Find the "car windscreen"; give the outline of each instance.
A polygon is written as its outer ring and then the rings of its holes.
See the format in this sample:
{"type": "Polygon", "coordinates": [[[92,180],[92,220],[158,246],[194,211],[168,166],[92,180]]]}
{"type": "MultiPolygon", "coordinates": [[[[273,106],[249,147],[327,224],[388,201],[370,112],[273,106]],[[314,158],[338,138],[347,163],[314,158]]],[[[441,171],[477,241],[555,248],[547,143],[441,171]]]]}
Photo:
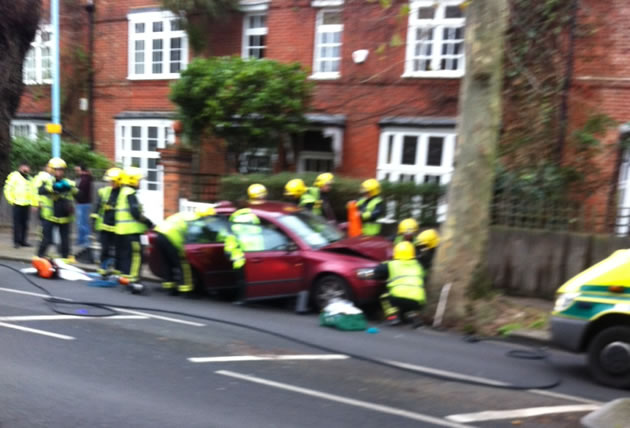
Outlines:
{"type": "Polygon", "coordinates": [[[279,218],[279,222],[301,238],[300,239],[313,248],[317,249],[325,246],[340,240],[344,237],[341,232],[333,226],[329,224],[322,218],[307,212],[298,212],[290,215],[284,215],[279,218]]]}

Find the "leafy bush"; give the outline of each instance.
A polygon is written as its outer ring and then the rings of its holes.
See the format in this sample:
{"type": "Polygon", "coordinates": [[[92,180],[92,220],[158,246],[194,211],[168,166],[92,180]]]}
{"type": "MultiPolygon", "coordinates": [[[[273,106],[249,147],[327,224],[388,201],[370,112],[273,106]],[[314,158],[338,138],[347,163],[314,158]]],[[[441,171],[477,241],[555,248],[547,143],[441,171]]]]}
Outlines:
{"type": "MultiPolygon", "coordinates": [[[[436,214],[438,199],[444,195],[445,187],[434,184],[394,183],[382,182],[382,196],[388,202],[395,202],[395,212],[394,216],[396,220],[408,217],[414,217],[423,225],[429,226],[437,223],[436,214]]],[[[292,178],[302,178],[309,187],[318,174],[314,173],[299,174],[288,172],[278,174],[272,175],[255,174],[226,176],[222,178],[218,198],[224,200],[237,201],[247,199],[247,188],[250,184],[257,183],[265,184],[268,191],[268,200],[284,200],[284,186],[292,178]]],[[[329,198],[337,219],[342,220],[346,218],[346,205],[348,201],[358,199],[360,185],[363,180],[352,178],[336,176],[334,185],[330,193],[329,198]]]]}
{"type": "MultiPolygon", "coordinates": [[[[21,163],[29,164],[33,173],[43,168],[51,157],[52,149],[52,142],[48,139],[39,139],[34,141],[26,138],[17,137],[12,140],[12,148],[10,160],[12,170],[17,169],[21,163]]],[[[84,144],[65,142],[61,141],[61,157],[66,161],[69,169],[84,163],[89,169],[100,170],[106,169],[112,166],[112,162],[102,154],[91,150],[88,145],[84,144]]]]}

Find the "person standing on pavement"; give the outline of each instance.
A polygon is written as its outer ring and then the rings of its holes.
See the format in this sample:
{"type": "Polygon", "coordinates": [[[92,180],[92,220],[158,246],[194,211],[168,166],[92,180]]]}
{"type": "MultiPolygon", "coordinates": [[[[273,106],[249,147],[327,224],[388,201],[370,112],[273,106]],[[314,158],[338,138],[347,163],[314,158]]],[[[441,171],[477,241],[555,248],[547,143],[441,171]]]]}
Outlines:
{"type": "Polygon", "coordinates": [[[92,175],[86,166],[83,164],[76,168],[78,180],[77,186],[78,190],[76,197],[76,212],[77,240],[76,245],[81,248],[88,247],[89,243],[90,229],[90,221],[89,221],[92,203],[92,175]]]}
{"type": "Polygon", "coordinates": [[[95,231],[99,232],[99,236],[101,247],[99,274],[105,276],[108,271],[115,271],[114,267],[115,261],[114,256],[115,254],[114,249],[116,244],[115,223],[116,225],[115,217],[116,213],[115,208],[122,184],[124,176],[124,170],[114,167],[107,170],[103,179],[111,185],[100,188],[97,193],[97,201],[94,212],[91,216],[93,220],[93,227],[95,231]]]}
{"type": "Polygon", "coordinates": [[[203,218],[215,215],[215,208],[210,208],[199,213],[181,212],[175,214],[168,217],[154,228],[157,235],[155,249],[160,255],[160,259],[166,266],[166,280],[162,284],[162,288],[174,291],[176,286],[179,293],[187,293],[193,291],[194,287],[191,268],[186,256],[184,246],[186,242],[186,236],[190,223],[203,218]]]}
{"type": "Polygon", "coordinates": [[[417,259],[422,265],[425,271],[426,272],[430,271],[435,253],[440,242],[440,237],[438,233],[435,229],[426,229],[417,236],[415,244],[419,251],[417,259]]]}
{"type": "Polygon", "coordinates": [[[27,247],[32,246],[27,242],[28,232],[28,227],[30,212],[30,208],[33,198],[31,185],[30,168],[27,164],[23,163],[19,167],[17,171],[10,173],[7,177],[4,188],[4,194],[7,201],[12,207],[13,225],[13,238],[14,248],[19,248],[20,246],[27,247]]]}
{"type": "Polygon", "coordinates": [[[423,285],[424,272],[422,267],[415,257],[415,249],[413,244],[407,241],[403,241],[394,247],[393,260],[382,263],[374,269],[374,279],[387,281],[387,292],[380,296],[381,303],[386,320],[391,325],[397,325],[404,321],[411,322],[414,328],[421,324],[419,312],[425,302],[425,291],[423,285]]]}
{"type": "Polygon", "coordinates": [[[384,203],[380,195],[381,191],[380,183],[375,179],[369,179],[362,182],[360,189],[360,192],[362,196],[356,203],[361,215],[362,225],[362,234],[368,236],[375,236],[380,234],[381,230],[381,225],[377,222],[385,213],[384,203]]]}
{"type": "Polygon", "coordinates": [[[302,198],[305,194],[307,190],[307,187],[302,179],[296,178],[297,179],[292,179],[285,184],[284,195],[293,201],[303,207],[303,202],[304,202],[302,198]]]}
{"type": "Polygon", "coordinates": [[[59,232],[61,243],[60,251],[62,259],[70,257],[70,226],[73,220],[74,212],[74,197],[78,191],[73,181],[64,177],[67,166],[65,161],[60,158],[52,158],[48,164],[53,170],[53,176],[49,179],[43,182],[39,188],[40,202],[40,213],[43,224],[43,237],[37,252],[38,257],[45,257],[48,247],[53,241],[53,229],[57,228],[59,232]]]}
{"type": "Polygon", "coordinates": [[[140,236],[153,226],[153,222],[144,215],[142,206],[137,197],[137,193],[143,174],[142,169],[135,167],[130,167],[124,170],[123,186],[120,191],[115,206],[115,224],[116,244],[115,248],[116,260],[116,269],[120,271],[122,276],[132,282],[139,281],[142,263],[142,249],[140,236]]]}
{"type": "Polygon", "coordinates": [[[52,179],[52,169],[49,164],[45,164],[47,165],[33,178],[31,183],[32,185],[32,207],[37,211],[37,215],[39,219],[43,228],[43,220],[41,216],[40,205],[41,196],[39,194],[39,189],[44,182],[52,179]]]}

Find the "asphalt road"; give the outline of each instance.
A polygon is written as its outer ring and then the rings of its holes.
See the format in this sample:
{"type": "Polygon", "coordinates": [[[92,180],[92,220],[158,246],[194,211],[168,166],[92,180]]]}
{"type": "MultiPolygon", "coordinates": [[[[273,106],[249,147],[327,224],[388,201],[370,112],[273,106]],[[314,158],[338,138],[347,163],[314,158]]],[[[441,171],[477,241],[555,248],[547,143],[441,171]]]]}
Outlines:
{"type": "MultiPolygon", "coordinates": [[[[505,353],[516,345],[492,342],[466,343],[457,335],[422,329],[382,327],[379,333],[343,332],[319,327],[316,315],[297,315],[281,305],[236,306],[217,300],[168,296],[157,288],[148,296],[137,296],[111,288],[95,288],[79,282],[34,279],[57,296],[71,299],[145,308],[158,308],[249,325],[293,337],[320,346],[316,348],[253,330],[177,314],[166,314],[142,309],[122,311],[113,318],[69,318],[56,315],[40,298],[40,291],[9,270],[0,271],[0,427],[325,427],[513,426],[516,420],[520,427],[579,427],[579,418],[603,402],[628,395],[628,391],[613,390],[592,383],[585,371],[583,357],[553,351],[551,363],[506,358],[505,353]],[[553,380],[559,374],[563,384],[551,390],[510,390],[466,383],[460,380],[527,385],[533,388],[553,380]],[[403,371],[349,356],[377,359],[407,368],[403,371]]],[[[81,305],[63,305],[66,310],[83,315],[97,313],[96,309],[81,305]]]]}

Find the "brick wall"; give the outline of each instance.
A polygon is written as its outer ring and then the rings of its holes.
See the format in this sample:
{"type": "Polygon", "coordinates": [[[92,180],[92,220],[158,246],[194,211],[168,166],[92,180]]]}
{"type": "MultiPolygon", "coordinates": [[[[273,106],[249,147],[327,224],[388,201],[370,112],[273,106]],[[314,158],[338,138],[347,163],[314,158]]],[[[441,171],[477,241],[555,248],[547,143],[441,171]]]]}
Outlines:
{"type": "MultiPolygon", "coordinates": [[[[574,76],[569,105],[569,132],[582,126],[590,115],[596,113],[605,113],[620,124],[630,122],[630,105],[627,100],[630,96],[630,40],[627,36],[626,28],[630,19],[630,3],[622,0],[612,0],[605,2],[594,0],[581,0],[581,10],[578,20],[578,33],[575,50],[574,76]]],[[[607,206],[616,204],[614,200],[610,200],[610,195],[614,195],[617,184],[618,172],[615,168],[619,153],[619,127],[614,127],[602,138],[603,150],[595,160],[599,170],[602,185],[598,192],[588,196],[588,202],[601,213],[605,212],[607,206]]]]}

